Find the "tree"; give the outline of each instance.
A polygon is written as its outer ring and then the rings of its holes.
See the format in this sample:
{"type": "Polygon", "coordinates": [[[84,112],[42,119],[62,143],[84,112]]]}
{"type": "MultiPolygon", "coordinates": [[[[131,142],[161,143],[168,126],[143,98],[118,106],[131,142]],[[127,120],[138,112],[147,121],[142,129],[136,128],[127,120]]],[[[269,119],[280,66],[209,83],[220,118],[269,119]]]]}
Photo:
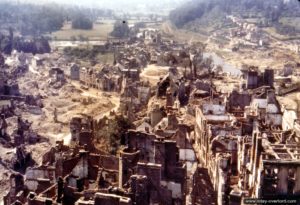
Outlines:
{"type": "Polygon", "coordinates": [[[130,32],[129,26],[128,25],[126,21],[116,21],[114,25],[113,31],[111,33],[112,36],[120,38],[128,37],[130,32]]]}
{"type": "Polygon", "coordinates": [[[3,67],[5,63],[5,60],[2,54],[1,53],[0,51],[0,67],[3,67]]]}
{"type": "Polygon", "coordinates": [[[0,34],[0,51],[1,51],[6,54],[10,55],[13,49],[13,42],[14,36],[12,28],[10,28],[9,31],[9,36],[7,36],[0,34]]]}
{"type": "Polygon", "coordinates": [[[98,138],[104,138],[108,142],[109,152],[112,154],[116,154],[121,144],[121,139],[124,139],[127,131],[129,130],[127,129],[131,129],[134,127],[132,123],[126,118],[123,116],[116,116],[115,119],[111,120],[107,126],[107,128],[102,130],[97,134],[98,138]]]}
{"type": "Polygon", "coordinates": [[[81,14],[76,15],[72,21],[72,28],[74,29],[78,29],[89,30],[93,29],[93,23],[90,19],[85,16],[81,14]]]}
{"type": "Polygon", "coordinates": [[[192,57],[193,74],[196,79],[198,71],[202,66],[203,64],[203,55],[206,45],[202,43],[196,43],[196,44],[192,46],[195,48],[192,48],[193,58],[192,57]]]}
{"type": "Polygon", "coordinates": [[[209,58],[205,58],[203,62],[203,66],[208,69],[208,72],[211,73],[212,73],[212,71],[214,67],[214,62],[211,56],[209,58]]]}
{"type": "Polygon", "coordinates": [[[39,35],[43,33],[51,32],[59,30],[63,27],[64,22],[65,18],[64,16],[64,12],[62,12],[61,8],[55,5],[46,5],[42,6],[32,6],[30,9],[25,6],[22,7],[22,14],[18,14],[21,16],[19,24],[21,31],[22,35],[39,35]]]}

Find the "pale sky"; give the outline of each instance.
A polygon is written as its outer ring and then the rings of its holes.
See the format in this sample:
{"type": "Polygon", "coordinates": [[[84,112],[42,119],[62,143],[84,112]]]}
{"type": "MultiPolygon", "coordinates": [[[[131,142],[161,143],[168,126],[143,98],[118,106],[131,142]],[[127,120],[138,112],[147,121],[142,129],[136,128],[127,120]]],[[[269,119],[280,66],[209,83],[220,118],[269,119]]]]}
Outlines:
{"type": "MultiPolygon", "coordinates": [[[[178,4],[179,2],[183,2],[188,0],[10,0],[10,2],[17,2],[17,1],[21,2],[40,3],[45,2],[47,3],[52,2],[63,3],[79,5],[97,5],[101,6],[110,5],[134,5],[157,4],[178,4]]],[[[7,1],[5,0],[0,0],[1,1],[7,1]]]]}
{"type": "Polygon", "coordinates": [[[166,11],[167,12],[177,7],[182,3],[191,0],[0,0],[0,2],[5,2],[3,1],[14,3],[20,2],[25,3],[34,3],[38,4],[45,3],[52,3],[54,2],[60,4],[68,4],[88,7],[97,8],[105,8],[112,9],[116,11],[134,12],[138,12],[142,13],[145,12],[149,12],[158,13],[162,11],[166,11]],[[154,8],[157,8],[158,12],[155,12],[154,8]]]}

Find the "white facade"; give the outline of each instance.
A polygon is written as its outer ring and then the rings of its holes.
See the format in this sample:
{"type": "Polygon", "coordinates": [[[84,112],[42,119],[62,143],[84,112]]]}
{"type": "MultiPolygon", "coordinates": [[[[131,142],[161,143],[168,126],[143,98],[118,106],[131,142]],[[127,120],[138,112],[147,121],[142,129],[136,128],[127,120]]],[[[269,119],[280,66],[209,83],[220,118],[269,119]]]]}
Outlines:
{"type": "Polygon", "coordinates": [[[297,117],[297,113],[293,110],[284,110],[282,118],[282,129],[285,130],[289,130],[294,128],[294,124],[295,120],[299,119],[297,117]]]}

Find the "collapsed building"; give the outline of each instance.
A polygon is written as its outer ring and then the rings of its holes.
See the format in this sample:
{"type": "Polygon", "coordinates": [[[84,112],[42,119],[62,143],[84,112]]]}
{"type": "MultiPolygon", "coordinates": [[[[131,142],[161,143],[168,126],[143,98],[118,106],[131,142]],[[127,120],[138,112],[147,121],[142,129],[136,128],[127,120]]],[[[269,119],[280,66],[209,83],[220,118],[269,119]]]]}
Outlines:
{"type": "Polygon", "coordinates": [[[146,108],[151,97],[151,88],[149,84],[149,83],[140,82],[140,81],[133,82],[130,80],[125,81],[124,89],[122,90],[120,102],[119,112],[127,117],[130,121],[134,121],[138,118],[137,114],[142,110],[146,108]]]}
{"type": "Polygon", "coordinates": [[[148,204],[153,204],[157,203],[162,204],[184,204],[185,188],[185,181],[186,171],[185,164],[179,163],[179,151],[175,141],[165,140],[163,138],[143,132],[135,131],[129,131],[126,140],[127,147],[121,152],[120,159],[120,169],[121,173],[120,177],[119,186],[123,187],[125,183],[133,173],[135,178],[147,178],[149,188],[144,190],[142,195],[147,196],[147,198],[140,198],[137,204],[143,203],[148,204]],[[134,172],[136,168],[137,173],[134,172]]]}
{"type": "Polygon", "coordinates": [[[17,123],[14,127],[14,125],[8,125],[6,118],[10,116],[4,115],[6,114],[1,114],[0,127],[0,141],[3,146],[10,147],[18,147],[27,144],[35,144],[41,140],[41,136],[34,132],[31,127],[31,123],[26,120],[24,120],[20,117],[17,118],[17,123]],[[9,134],[7,131],[9,127],[13,132],[9,134]]]}
{"type": "Polygon", "coordinates": [[[57,88],[62,87],[66,82],[65,75],[64,71],[60,68],[53,67],[55,68],[51,68],[49,72],[49,79],[48,83],[54,87],[57,88]]]}
{"type": "MultiPolygon", "coordinates": [[[[110,92],[119,92],[122,88],[122,83],[123,77],[120,71],[117,66],[101,65],[100,66],[96,66],[93,68],[81,68],[79,74],[75,74],[73,70],[72,75],[73,75],[71,79],[74,79],[74,75],[78,76],[76,79],[79,77],[79,79],[82,84],[92,88],[94,88],[105,91],[110,92]]],[[[73,68],[74,69],[72,66],[71,69],[73,68]]]]}
{"type": "Polygon", "coordinates": [[[250,71],[246,78],[247,86],[239,91],[232,91],[228,98],[222,94],[218,96],[215,95],[208,98],[204,98],[196,105],[196,122],[194,140],[194,148],[197,154],[197,158],[202,166],[208,169],[209,175],[217,195],[217,200],[218,204],[241,204],[245,198],[273,199],[275,198],[294,199],[299,198],[298,185],[299,187],[298,164],[299,160],[298,153],[299,145],[299,136],[292,130],[283,131],[282,126],[283,120],[280,105],[277,100],[273,84],[274,75],[272,71],[266,70],[262,77],[258,76],[256,72],[250,71]]]}
{"type": "Polygon", "coordinates": [[[63,141],[57,141],[57,145],[44,155],[42,165],[32,167],[26,170],[25,177],[21,175],[11,175],[11,189],[4,198],[4,204],[58,204],[62,203],[67,204],[156,204],[185,204],[185,192],[186,186],[185,182],[186,170],[186,165],[179,161],[179,150],[177,146],[176,141],[165,139],[154,134],[133,130],[128,132],[124,143],[125,147],[121,152],[119,157],[109,156],[95,149],[92,143],[95,129],[99,124],[87,116],[84,117],[76,117],[72,119],[70,124],[71,136],[71,145],[64,145],[63,141]]]}
{"type": "Polygon", "coordinates": [[[72,64],[70,67],[70,78],[71,80],[75,80],[79,81],[80,79],[80,67],[76,64],[72,64]]]}

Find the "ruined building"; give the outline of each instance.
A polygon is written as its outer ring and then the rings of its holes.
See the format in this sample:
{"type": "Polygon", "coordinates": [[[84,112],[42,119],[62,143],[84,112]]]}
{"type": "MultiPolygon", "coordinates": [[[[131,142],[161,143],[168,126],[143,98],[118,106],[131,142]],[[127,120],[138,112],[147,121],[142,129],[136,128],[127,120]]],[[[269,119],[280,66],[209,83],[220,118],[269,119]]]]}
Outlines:
{"type": "Polygon", "coordinates": [[[80,79],[80,67],[78,65],[74,64],[72,64],[70,68],[70,79],[79,81],[80,79]]]}
{"type": "Polygon", "coordinates": [[[130,130],[123,141],[126,148],[121,150],[120,157],[106,155],[95,149],[92,143],[94,134],[95,128],[100,126],[88,116],[76,116],[70,121],[71,141],[71,145],[64,145],[64,141],[57,141],[56,146],[43,156],[43,165],[36,166],[26,169],[25,176],[19,175],[11,175],[11,188],[4,198],[4,204],[66,204],[118,204],[122,205],[126,204],[130,205],[137,204],[185,204],[185,194],[186,184],[185,180],[186,172],[186,164],[179,161],[179,151],[176,141],[164,139],[154,134],[138,131],[130,130]]]}
{"type": "Polygon", "coordinates": [[[220,96],[207,99],[203,98],[197,106],[196,111],[196,120],[194,144],[194,148],[201,165],[207,169],[217,195],[218,204],[241,204],[245,198],[257,198],[264,199],[285,198],[297,199],[299,192],[298,188],[299,184],[298,163],[299,159],[298,152],[299,146],[298,142],[300,137],[292,131],[282,131],[282,114],[273,88],[273,71],[266,70],[264,74],[260,76],[254,71],[249,71],[247,77],[247,89],[240,91],[234,91],[230,94],[229,98],[220,96]]]}

